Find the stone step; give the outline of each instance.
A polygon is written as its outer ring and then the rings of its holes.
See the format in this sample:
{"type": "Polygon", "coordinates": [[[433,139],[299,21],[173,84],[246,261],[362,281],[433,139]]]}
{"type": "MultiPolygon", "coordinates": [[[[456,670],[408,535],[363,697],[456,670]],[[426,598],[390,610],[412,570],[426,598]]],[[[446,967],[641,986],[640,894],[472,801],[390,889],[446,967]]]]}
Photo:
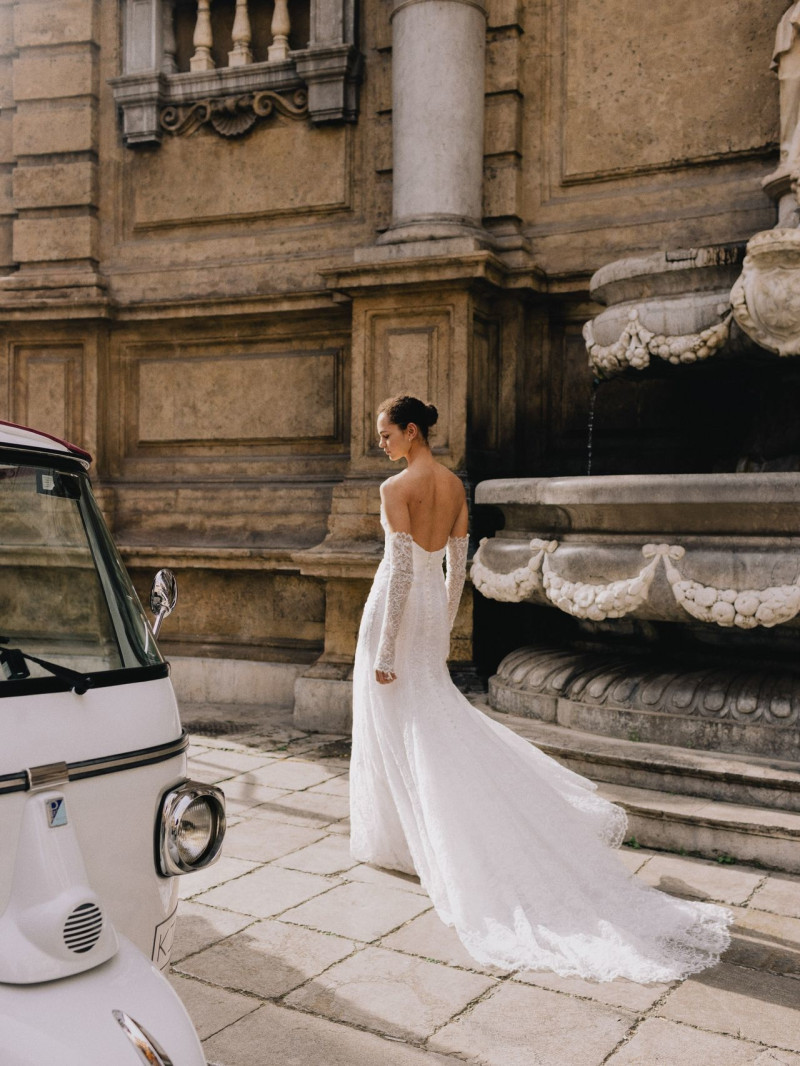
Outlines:
{"type": "Polygon", "coordinates": [[[710,801],[698,797],[671,795],[666,793],[617,785],[604,784],[599,787],[600,795],[626,808],[629,820],[629,839],[643,846],[672,851],[682,851],[711,858],[730,858],[740,862],[800,874],[800,813],[710,801]]]}
{"type": "Polygon", "coordinates": [[[800,768],[797,763],[769,758],[690,750],[623,740],[574,731],[567,728],[494,711],[483,701],[475,700],[481,709],[572,769],[598,782],[600,794],[625,808],[629,818],[628,838],[643,846],[735,860],[796,873],[800,872],[800,768]]]}
{"type": "Polygon", "coordinates": [[[756,807],[800,812],[800,763],[770,757],[702,751],[664,745],[637,742],[578,731],[561,726],[495,711],[485,701],[476,703],[481,709],[572,769],[595,781],[756,807]]]}

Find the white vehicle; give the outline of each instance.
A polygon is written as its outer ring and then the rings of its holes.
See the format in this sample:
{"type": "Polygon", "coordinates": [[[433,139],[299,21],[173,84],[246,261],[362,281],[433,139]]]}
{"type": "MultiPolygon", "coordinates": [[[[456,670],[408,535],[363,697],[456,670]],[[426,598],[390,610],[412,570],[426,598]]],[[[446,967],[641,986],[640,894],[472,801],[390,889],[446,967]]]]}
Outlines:
{"type": "Polygon", "coordinates": [[[205,1057],[186,1011],[161,972],[168,966],[176,913],[178,875],[207,866],[218,857],[226,824],[221,790],[186,780],[187,735],[182,730],[168,670],[153,636],[174,605],[177,591],[170,571],[159,571],[150,600],[157,619],[151,628],[95,502],[86,473],[91,460],[83,450],[43,434],[0,421],[0,907],[0,1064],[15,1066],[205,1066],[205,1057]]]}

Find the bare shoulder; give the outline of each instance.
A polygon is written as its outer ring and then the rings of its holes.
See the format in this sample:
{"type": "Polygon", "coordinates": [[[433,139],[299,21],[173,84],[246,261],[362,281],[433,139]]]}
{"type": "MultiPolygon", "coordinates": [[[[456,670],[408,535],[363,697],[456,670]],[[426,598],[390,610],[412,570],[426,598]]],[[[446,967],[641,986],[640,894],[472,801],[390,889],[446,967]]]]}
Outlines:
{"type": "Polygon", "coordinates": [[[392,532],[411,532],[410,514],[408,504],[407,488],[403,479],[404,471],[385,480],[381,485],[380,489],[383,512],[389,528],[392,532]]]}
{"type": "Polygon", "coordinates": [[[406,497],[407,487],[404,481],[405,470],[382,481],[380,488],[381,499],[385,503],[406,497]]]}
{"type": "Polygon", "coordinates": [[[440,476],[443,482],[447,487],[448,492],[453,494],[454,499],[463,500],[466,498],[463,482],[457,475],[447,468],[440,464],[439,469],[441,472],[440,476]]]}

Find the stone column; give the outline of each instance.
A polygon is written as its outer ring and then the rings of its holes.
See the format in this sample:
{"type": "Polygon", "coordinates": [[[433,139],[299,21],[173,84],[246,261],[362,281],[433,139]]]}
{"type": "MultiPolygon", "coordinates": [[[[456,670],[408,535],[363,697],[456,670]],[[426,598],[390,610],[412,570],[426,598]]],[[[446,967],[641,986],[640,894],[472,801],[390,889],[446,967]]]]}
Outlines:
{"type": "Polygon", "coordinates": [[[486,17],[483,0],[395,0],[392,21],[393,115],[393,224],[379,243],[391,243],[483,234],[482,228],[484,78],[486,17]]]}

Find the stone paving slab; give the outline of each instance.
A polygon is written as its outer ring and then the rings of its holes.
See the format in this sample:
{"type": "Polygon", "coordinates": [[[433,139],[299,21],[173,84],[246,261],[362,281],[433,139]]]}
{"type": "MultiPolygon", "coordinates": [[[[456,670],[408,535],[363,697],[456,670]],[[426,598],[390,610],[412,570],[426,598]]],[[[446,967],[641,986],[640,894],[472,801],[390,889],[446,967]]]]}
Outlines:
{"type": "Polygon", "coordinates": [[[223,790],[226,800],[226,812],[240,814],[251,810],[267,803],[273,802],[290,793],[285,790],[257,784],[248,779],[248,775],[242,775],[229,780],[225,781],[223,790]]]}
{"type": "Polygon", "coordinates": [[[306,819],[309,823],[313,821],[322,828],[332,822],[347,818],[349,814],[349,800],[344,797],[319,792],[303,791],[290,796],[283,797],[276,801],[275,806],[278,810],[306,819]]]}
{"type": "Polygon", "coordinates": [[[761,1045],[727,1036],[704,1032],[691,1027],[656,1018],[645,1020],[629,1041],[609,1058],[604,1066],[800,1066],[800,1056],[777,1049],[766,1049],[761,1045]]]}
{"type": "Polygon", "coordinates": [[[673,985],[656,983],[641,985],[621,978],[605,982],[585,980],[577,977],[565,977],[545,971],[522,971],[512,975],[512,981],[519,982],[563,993],[572,997],[585,999],[638,1012],[648,1011],[673,985]]]}
{"type": "Polygon", "coordinates": [[[261,863],[265,863],[306,847],[324,838],[324,833],[319,830],[291,824],[278,824],[271,826],[268,832],[264,830],[264,826],[252,820],[243,820],[226,833],[224,849],[226,856],[261,863]]]}
{"type": "Polygon", "coordinates": [[[735,1036],[771,1047],[800,1052],[800,982],[796,979],[733,966],[723,962],[718,966],[687,980],[669,995],[657,1012],[661,1016],[709,1031],[735,1036]]]}
{"type": "Polygon", "coordinates": [[[308,793],[320,793],[341,796],[349,799],[349,774],[343,773],[336,777],[333,777],[323,782],[308,789],[308,793]]]}
{"type": "Polygon", "coordinates": [[[385,870],[365,864],[360,864],[347,871],[345,879],[349,881],[358,881],[410,892],[427,897],[427,893],[416,878],[397,872],[385,870]]]}
{"type": "Polygon", "coordinates": [[[223,855],[216,863],[204,869],[182,877],[180,883],[180,895],[182,899],[187,899],[198,895],[210,889],[251,871],[261,864],[254,861],[223,855]]]}
{"type": "Polygon", "coordinates": [[[358,863],[350,856],[349,837],[338,835],[328,835],[306,847],[277,859],[274,865],[317,874],[339,874],[347,871],[358,863]]]}
{"type": "Polygon", "coordinates": [[[199,752],[189,753],[189,765],[190,773],[193,777],[202,770],[207,773],[215,773],[214,781],[221,781],[238,776],[244,772],[251,771],[274,762],[274,756],[265,752],[256,754],[215,748],[199,752]]]}
{"type": "Polygon", "coordinates": [[[321,783],[335,776],[336,772],[315,762],[292,757],[282,760],[273,760],[268,764],[239,775],[238,780],[245,780],[250,783],[285,790],[302,790],[321,783]]]}
{"type": "Polygon", "coordinates": [[[181,998],[189,1013],[201,1040],[205,1039],[222,1030],[259,1008],[259,1001],[252,998],[189,979],[173,973],[169,980],[181,998]]]}
{"type": "Polygon", "coordinates": [[[489,978],[377,948],[368,947],[331,968],[286,998],[287,1004],[390,1036],[421,1041],[487,991],[495,982],[489,978]]]}
{"type": "Polygon", "coordinates": [[[746,902],[766,879],[765,871],[743,866],[734,866],[696,859],[688,859],[682,856],[661,854],[653,856],[641,870],[639,876],[648,884],[672,895],[693,898],[702,898],[729,905],[740,905],[746,902]]]}
{"type": "Polygon", "coordinates": [[[800,918],[800,877],[793,876],[788,874],[771,874],[753,896],[752,906],[764,911],[796,918],[800,918]]]}
{"type": "Polygon", "coordinates": [[[428,897],[375,885],[351,882],[332,889],[323,896],[286,911],[282,916],[283,920],[311,927],[320,931],[369,942],[395,929],[431,906],[428,897]]]}
{"type": "Polygon", "coordinates": [[[296,988],[332,965],[351,955],[357,946],[352,941],[272,920],[251,923],[244,931],[231,936],[177,965],[178,971],[233,990],[249,992],[264,999],[279,997],[296,988]]]}
{"type": "Polygon", "coordinates": [[[470,1011],[455,1019],[438,1032],[428,1045],[434,1050],[456,1054],[468,1062],[491,1066],[596,1066],[622,1041],[637,1020],[635,1014],[605,1005],[575,1000],[543,989],[505,982],[470,1011]]]}
{"type": "Polygon", "coordinates": [[[410,921],[396,932],[384,938],[381,942],[381,946],[426,959],[444,963],[448,965],[496,976],[506,976],[507,972],[491,967],[483,967],[469,954],[459,939],[454,929],[445,925],[438,916],[435,911],[431,909],[410,921]]]}
{"type": "Polygon", "coordinates": [[[240,878],[226,883],[196,897],[196,901],[228,910],[263,918],[271,917],[329,890],[338,882],[316,875],[288,870],[265,864],[240,878]]]}
{"type": "Polygon", "coordinates": [[[257,1010],[206,1042],[204,1047],[210,1066],[458,1066],[452,1057],[445,1057],[295,1010],[265,1003],[257,1010]]]}
{"type": "Polygon", "coordinates": [[[179,912],[172,952],[173,965],[184,958],[216,943],[251,924],[254,920],[251,916],[224,911],[188,900],[182,900],[179,906],[179,912]]]}
{"type": "MultiPolygon", "coordinates": [[[[726,955],[726,963],[769,971],[779,974],[792,974],[800,977],[800,919],[770,914],[751,908],[739,912],[732,931],[733,935],[731,947],[726,955]]],[[[798,987],[798,1010],[800,1010],[800,987],[798,987]]]]}
{"type": "Polygon", "coordinates": [[[250,807],[244,816],[303,826],[309,828],[335,830],[331,823],[344,818],[342,811],[347,809],[347,804],[340,797],[319,795],[306,799],[309,794],[305,792],[293,793],[281,793],[276,797],[250,807]],[[333,800],[337,806],[334,812],[323,809],[327,800],[333,800]]]}

